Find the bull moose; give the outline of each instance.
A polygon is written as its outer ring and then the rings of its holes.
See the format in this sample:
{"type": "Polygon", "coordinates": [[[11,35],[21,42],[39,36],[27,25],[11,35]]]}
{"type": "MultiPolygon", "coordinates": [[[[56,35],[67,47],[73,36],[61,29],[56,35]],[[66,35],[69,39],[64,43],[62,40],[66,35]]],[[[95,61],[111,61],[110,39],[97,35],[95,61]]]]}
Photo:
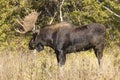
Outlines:
{"type": "Polygon", "coordinates": [[[106,30],[105,26],[98,23],[91,23],[87,25],[82,26],[78,26],[78,27],[70,23],[66,22],[61,22],[53,25],[46,26],[43,28],[33,33],[33,35],[29,43],[29,49],[32,50],[36,49],[38,52],[44,49],[44,46],[48,46],[55,50],[55,55],[56,53],[57,60],[60,66],[64,65],[66,60],[66,54],[69,53],[81,51],[85,51],[91,49],[93,49],[96,56],[98,60],[99,66],[103,55],[104,43],[106,30]]]}
{"type": "Polygon", "coordinates": [[[44,49],[44,46],[48,46],[54,49],[56,54],[57,60],[60,65],[64,65],[66,60],[66,54],[69,53],[75,52],[88,50],[92,48],[94,49],[96,57],[98,58],[98,62],[100,66],[100,61],[102,57],[103,53],[104,42],[105,34],[105,27],[102,25],[97,23],[93,23],[80,27],[75,27],[74,25],[64,22],[60,22],[62,23],[59,23],[55,25],[53,25],[47,26],[39,30],[41,31],[34,33],[32,38],[29,43],[29,48],[30,50],[37,49],[35,50],[40,51],[44,49]]]}

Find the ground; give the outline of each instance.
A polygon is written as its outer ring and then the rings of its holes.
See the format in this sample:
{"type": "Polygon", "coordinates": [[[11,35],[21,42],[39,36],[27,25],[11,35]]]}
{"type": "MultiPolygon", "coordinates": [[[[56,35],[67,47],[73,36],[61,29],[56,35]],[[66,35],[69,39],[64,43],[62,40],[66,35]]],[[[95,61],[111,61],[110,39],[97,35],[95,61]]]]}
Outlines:
{"type": "Polygon", "coordinates": [[[21,50],[16,52],[8,51],[1,51],[0,60],[0,80],[119,80],[120,78],[120,53],[120,49],[119,47],[115,47],[113,48],[112,48],[104,50],[104,55],[102,61],[102,68],[100,68],[97,62],[97,58],[95,56],[93,51],[92,50],[90,51],[81,52],[70,54],[67,55],[67,59],[66,64],[61,68],[62,67],[58,67],[56,57],[53,50],[52,50],[48,48],[44,48],[46,49],[38,54],[34,54],[33,51],[28,51],[27,53],[21,50]]]}

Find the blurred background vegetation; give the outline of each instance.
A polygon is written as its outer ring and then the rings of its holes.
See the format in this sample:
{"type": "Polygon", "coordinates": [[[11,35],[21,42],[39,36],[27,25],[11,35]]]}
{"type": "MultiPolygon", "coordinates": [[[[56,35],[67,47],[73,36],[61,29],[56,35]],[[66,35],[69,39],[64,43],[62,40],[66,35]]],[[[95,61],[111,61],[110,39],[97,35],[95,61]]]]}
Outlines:
{"type": "MultiPolygon", "coordinates": [[[[37,10],[35,11],[41,12],[37,21],[36,24],[37,27],[41,27],[47,25],[50,21],[51,17],[53,17],[56,12],[56,15],[52,24],[60,22],[59,13],[59,9],[61,1],[62,0],[0,0],[0,50],[4,50],[9,49],[15,51],[19,50],[20,49],[27,49],[28,42],[31,36],[31,34],[25,34],[23,35],[16,32],[15,32],[14,28],[20,26],[16,21],[16,19],[20,17],[23,18],[32,11],[37,10]]],[[[106,44],[107,47],[112,47],[110,46],[116,45],[120,46],[120,18],[119,16],[115,16],[114,14],[115,13],[117,14],[120,15],[120,3],[115,0],[101,0],[98,2],[99,0],[65,0],[65,1],[62,7],[63,19],[65,21],[71,22],[72,23],[78,26],[81,25],[83,25],[94,22],[96,23],[100,23],[105,25],[107,29],[106,44]],[[114,12],[114,13],[112,13],[108,10],[103,7],[105,6],[114,12]]]]}
{"type": "Polygon", "coordinates": [[[59,13],[62,0],[0,0],[0,80],[119,80],[120,78],[120,24],[120,0],[65,0],[63,5],[62,8],[63,20],[74,24],[78,26],[83,25],[85,25],[89,23],[100,23],[106,26],[107,31],[106,38],[104,54],[103,59],[103,74],[98,74],[100,73],[98,64],[97,63],[97,59],[95,56],[93,51],[91,51],[79,52],[82,54],[73,54],[67,55],[67,59],[63,71],[64,76],[61,79],[61,74],[59,71],[59,67],[57,66],[57,62],[56,57],[53,50],[50,49],[52,48],[46,47],[43,51],[38,54],[33,54],[33,51],[28,50],[28,43],[31,37],[32,37],[32,33],[22,34],[17,33],[14,29],[21,26],[16,21],[19,17],[23,19],[24,17],[33,11],[36,11],[41,13],[38,18],[37,22],[36,23],[36,28],[41,28],[46,25],[50,23],[52,16],[53,18],[56,13],[56,15],[52,23],[52,24],[59,23],[60,21],[60,15],[59,13]]]}

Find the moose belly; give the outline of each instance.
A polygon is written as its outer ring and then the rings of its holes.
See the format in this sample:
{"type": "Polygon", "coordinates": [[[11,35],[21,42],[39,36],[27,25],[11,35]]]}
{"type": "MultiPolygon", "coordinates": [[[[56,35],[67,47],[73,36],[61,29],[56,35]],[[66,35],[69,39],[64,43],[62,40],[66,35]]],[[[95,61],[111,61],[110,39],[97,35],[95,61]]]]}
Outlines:
{"type": "Polygon", "coordinates": [[[93,48],[93,46],[89,44],[84,45],[80,44],[76,44],[74,45],[69,46],[66,48],[66,52],[69,53],[76,52],[89,50],[89,49],[93,48]]]}

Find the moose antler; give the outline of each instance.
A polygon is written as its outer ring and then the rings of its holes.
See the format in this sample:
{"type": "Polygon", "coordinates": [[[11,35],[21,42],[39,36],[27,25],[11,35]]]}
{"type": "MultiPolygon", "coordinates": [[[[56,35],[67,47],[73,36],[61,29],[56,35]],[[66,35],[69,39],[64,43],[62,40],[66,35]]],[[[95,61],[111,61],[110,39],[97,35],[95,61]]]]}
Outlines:
{"type": "Polygon", "coordinates": [[[16,29],[15,28],[16,32],[24,34],[28,32],[33,30],[34,28],[35,30],[35,23],[39,15],[40,14],[36,11],[35,11],[31,13],[26,16],[25,17],[23,20],[21,19],[18,20],[17,18],[17,22],[22,26],[24,30],[22,31],[18,30],[20,29],[16,29]]]}

